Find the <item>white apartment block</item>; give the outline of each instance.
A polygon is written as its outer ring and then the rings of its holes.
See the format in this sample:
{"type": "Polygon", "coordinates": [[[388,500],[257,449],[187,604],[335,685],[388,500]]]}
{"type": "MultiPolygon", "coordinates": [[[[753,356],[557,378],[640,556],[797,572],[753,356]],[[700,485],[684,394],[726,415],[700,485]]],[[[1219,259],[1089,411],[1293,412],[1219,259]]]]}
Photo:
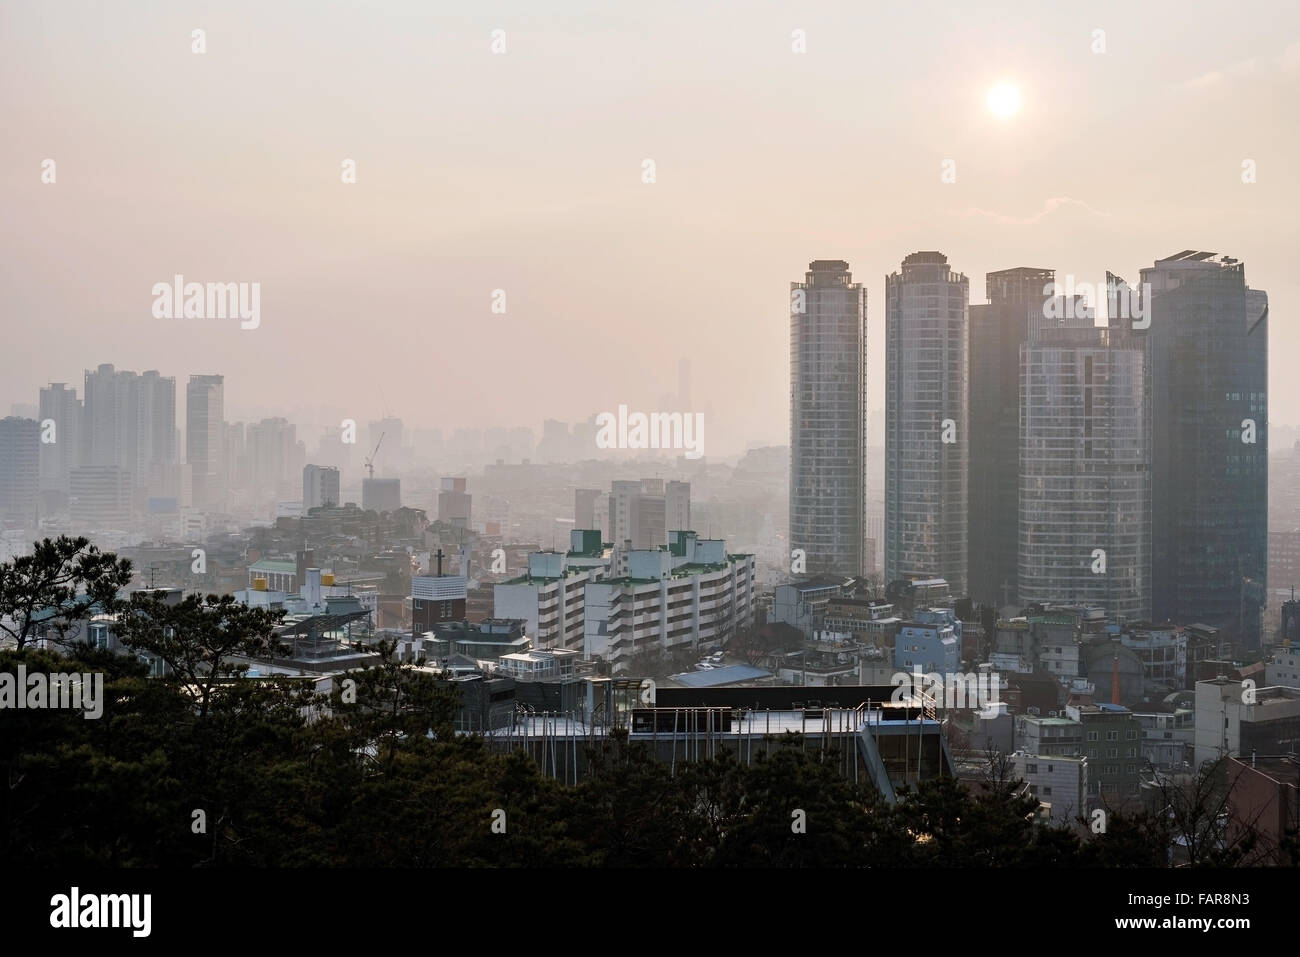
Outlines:
{"type": "Polygon", "coordinates": [[[573,529],[571,533],[570,550],[566,553],[554,551],[533,552],[528,556],[528,573],[494,586],[494,618],[525,619],[527,634],[533,638],[535,648],[555,648],[579,651],[583,650],[585,629],[585,588],[590,583],[599,581],[608,576],[611,559],[610,551],[604,547],[597,530],[573,529]]]}
{"type": "Polygon", "coordinates": [[[753,623],[756,596],[754,555],[726,553],[723,540],[700,540],[693,531],[674,531],[668,548],[632,550],[627,556],[628,575],[587,584],[585,591],[585,619],[584,658],[602,657],[617,666],[639,652],[654,649],[665,653],[682,647],[705,647],[719,644],[753,623]]]}

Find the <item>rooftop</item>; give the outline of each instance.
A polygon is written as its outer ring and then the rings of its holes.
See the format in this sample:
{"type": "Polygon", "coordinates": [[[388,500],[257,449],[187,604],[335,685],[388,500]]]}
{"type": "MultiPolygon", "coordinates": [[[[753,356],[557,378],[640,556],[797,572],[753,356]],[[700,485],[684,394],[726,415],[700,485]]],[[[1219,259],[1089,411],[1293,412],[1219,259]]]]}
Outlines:
{"type": "Polygon", "coordinates": [[[670,680],[687,687],[700,688],[713,687],[745,681],[752,681],[773,677],[771,672],[761,669],[744,665],[731,665],[704,671],[687,672],[669,676],[670,680]]]}
{"type": "Polygon", "coordinates": [[[250,571],[265,571],[281,573],[296,573],[297,569],[297,565],[294,560],[272,559],[260,559],[249,566],[250,571]]]}

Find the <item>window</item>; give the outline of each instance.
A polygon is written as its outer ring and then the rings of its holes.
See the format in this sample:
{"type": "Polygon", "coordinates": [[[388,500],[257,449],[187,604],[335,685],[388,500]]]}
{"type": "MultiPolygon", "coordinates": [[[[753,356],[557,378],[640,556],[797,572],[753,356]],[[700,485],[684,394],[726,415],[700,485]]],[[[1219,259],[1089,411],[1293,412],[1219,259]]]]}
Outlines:
{"type": "Polygon", "coordinates": [[[1053,765],[1049,764],[1048,766],[1047,764],[1047,773],[1050,774],[1054,773],[1054,770],[1053,765]]]}
{"type": "Polygon", "coordinates": [[[1106,751],[1106,757],[1113,758],[1118,757],[1118,748],[1108,748],[1106,751]]]}
{"type": "Polygon", "coordinates": [[[1027,764],[1026,769],[1027,773],[1032,774],[1038,773],[1038,766],[1035,764],[1027,764]]]}
{"type": "Polygon", "coordinates": [[[1106,741],[1113,741],[1118,740],[1118,731],[1107,731],[1106,736],[1106,741]]]}
{"type": "Polygon", "coordinates": [[[1130,747],[1127,750],[1126,757],[1136,757],[1136,748],[1130,747]]]}
{"type": "Polygon", "coordinates": [[[1029,785],[1029,791],[1031,795],[1037,796],[1038,790],[1036,785],[1029,785]]]}
{"type": "Polygon", "coordinates": [[[1135,740],[1138,736],[1138,732],[1135,730],[1128,730],[1126,733],[1126,740],[1135,740]]]}
{"type": "Polygon", "coordinates": [[[1091,748],[1087,749],[1086,756],[1090,758],[1096,758],[1096,748],[1091,748]]]}
{"type": "Polygon", "coordinates": [[[1096,731],[1088,731],[1086,738],[1089,741],[1094,741],[1098,740],[1098,735],[1096,731]]]}
{"type": "Polygon", "coordinates": [[[1051,796],[1052,790],[1051,786],[1045,786],[1042,790],[1043,796],[1051,796]]]}

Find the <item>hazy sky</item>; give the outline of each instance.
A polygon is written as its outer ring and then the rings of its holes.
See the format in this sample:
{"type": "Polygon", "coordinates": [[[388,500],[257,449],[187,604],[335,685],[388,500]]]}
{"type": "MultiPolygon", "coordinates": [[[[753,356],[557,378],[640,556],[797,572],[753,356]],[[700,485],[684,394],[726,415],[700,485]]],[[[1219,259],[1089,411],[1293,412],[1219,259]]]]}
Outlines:
{"type": "Polygon", "coordinates": [[[788,440],[789,286],[814,258],[844,258],[869,289],[871,406],[883,406],[883,278],[912,250],[938,249],[971,278],[972,301],[983,302],[985,272],[1028,264],[1100,282],[1108,268],[1135,282],[1140,267],[1189,247],[1244,259],[1248,284],[1269,290],[1272,422],[1300,422],[1299,334],[1291,319],[1299,290],[1300,13],[1292,2],[1049,3],[583,2],[13,2],[0,5],[0,307],[3,325],[0,415],[51,380],[81,384],[83,370],[103,362],[176,376],[180,402],[189,373],[224,373],[228,417],[325,405],[364,422],[387,408],[415,428],[531,424],[629,406],[651,412],[676,388],[678,358],[692,359],[696,409],[711,404],[706,453],[717,456],[756,441],[788,440]],[[153,319],[151,287],[179,272],[189,280],[261,282],[261,327],[242,331],[237,320],[153,319]],[[987,90],[1001,81],[1017,85],[1024,107],[1008,120],[987,110],[987,90]],[[506,315],[491,313],[492,290],[506,290],[506,315]],[[1257,162],[1257,183],[1242,184],[1242,160],[1257,162]],[[343,160],[356,160],[357,183],[341,183],[343,160]],[[57,183],[40,182],[45,158],[56,160],[57,183]],[[957,182],[941,183],[942,160],[956,161],[957,182]],[[206,53],[191,53],[193,29],[206,30],[206,53]],[[642,184],[642,160],[654,160],[657,182],[642,184]],[[493,29],[505,30],[506,53],[491,52],[493,29]],[[793,30],[805,30],[807,53],[792,53],[793,30]],[[1092,53],[1094,29],[1105,30],[1105,53],[1092,53]]]}

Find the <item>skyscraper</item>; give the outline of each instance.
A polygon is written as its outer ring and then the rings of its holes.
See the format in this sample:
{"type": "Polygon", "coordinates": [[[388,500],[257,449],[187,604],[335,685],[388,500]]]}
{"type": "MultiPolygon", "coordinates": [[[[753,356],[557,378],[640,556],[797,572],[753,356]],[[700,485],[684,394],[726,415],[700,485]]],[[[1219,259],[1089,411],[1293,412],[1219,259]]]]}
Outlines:
{"type": "Polygon", "coordinates": [[[81,435],[81,462],[88,466],[117,467],[128,476],[128,481],[138,487],[147,487],[155,466],[173,466],[176,462],[175,380],[151,370],[139,375],[131,371],[115,369],[112,364],[101,364],[95,371],[86,370],[81,435]]]}
{"type": "Polygon", "coordinates": [[[580,530],[594,530],[601,529],[605,523],[599,516],[600,512],[598,505],[602,494],[599,489],[576,488],[575,493],[575,523],[574,528],[580,530]]]}
{"type": "Polygon", "coordinates": [[[186,443],[187,461],[192,469],[193,505],[198,508],[215,508],[221,506],[223,490],[220,485],[221,463],[224,434],[223,375],[191,375],[187,385],[186,419],[187,423],[186,443]]]}
{"type": "Polygon", "coordinates": [[[83,406],[77,395],[77,391],[63,383],[53,383],[39,392],[39,415],[41,422],[53,422],[51,436],[54,441],[43,441],[40,446],[40,486],[42,491],[56,492],[65,497],[69,491],[70,472],[80,465],[83,406]]]}
{"type": "Polygon", "coordinates": [[[307,509],[329,505],[336,506],[340,504],[340,480],[339,469],[332,467],[309,464],[303,467],[303,508],[307,509]]]}
{"type": "Polygon", "coordinates": [[[970,306],[968,489],[968,593],[976,600],[1000,606],[1015,599],[1018,559],[1018,463],[1019,455],[1021,347],[1028,339],[1031,324],[1041,316],[1055,272],[1050,269],[1019,267],[986,274],[986,304],[970,306]]]}
{"type": "Polygon", "coordinates": [[[886,510],[885,579],[945,577],[955,596],[967,592],[967,457],[969,422],[967,411],[967,351],[969,284],[965,275],[952,272],[943,253],[916,252],[904,258],[901,271],[886,277],[886,510]]]}
{"type": "Polygon", "coordinates": [[[673,532],[691,530],[691,505],[690,501],[691,487],[689,482],[670,480],[665,483],[664,493],[665,503],[665,526],[670,539],[673,532]]]}
{"type": "Polygon", "coordinates": [[[1267,294],[1246,287],[1243,263],[1224,255],[1186,250],[1142,270],[1142,283],[1150,283],[1151,304],[1143,310],[1149,319],[1153,429],[1153,614],[1158,620],[1217,625],[1252,649],[1259,644],[1267,552],[1267,294]]]}
{"type": "Polygon", "coordinates": [[[162,377],[156,370],[150,370],[133,377],[135,423],[137,435],[134,473],[139,476],[138,483],[143,484],[148,478],[153,466],[174,466],[177,460],[176,439],[176,394],[174,377],[162,377]]]}
{"type": "Polygon", "coordinates": [[[608,509],[610,536],[613,544],[620,548],[654,548],[667,544],[667,534],[665,504],[661,480],[616,480],[611,483],[608,509]]]}
{"type": "Polygon", "coordinates": [[[40,440],[39,424],[36,420],[11,416],[0,420],[0,519],[25,530],[37,528],[38,520],[40,440]]]}
{"type": "Polygon", "coordinates": [[[301,470],[305,456],[303,445],[296,437],[296,427],[282,416],[264,419],[248,426],[246,434],[252,485],[256,489],[265,492],[276,492],[291,483],[301,470]]]}
{"type": "Polygon", "coordinates": [[[101,364],[95,371],[86,370],[84,380],[84,414],[82,434],[82,463],[87,466],[112,466],[127,468],[124,459],[127,388],[125,378],[119,375],[112,364],[101,364]]]}
{"type": "Polygon", "coordinates": [[[811,261],[803,283],[791,282],[790,314],[791,344],[789,547],[804,551],[807,574],[863,575],[868,563],[865,557],[866,435],[866,338],[867,292],[859,283],[853,283],[848,262],[836,260],[811,261]]]}
{"type": "Polygon", "coordinates": [[[1021,346],[1019,520],[1019,600],[1024,603],[1073,600],[1100,603],[1109,615],[1142,621],[1150,616],[1150,535],[1149,408],[1145,388],[1145,340],[1124,328],[1096,328],[1087,314],[1070,326],[1031,325],[1028,342],[1021,346]]]}

